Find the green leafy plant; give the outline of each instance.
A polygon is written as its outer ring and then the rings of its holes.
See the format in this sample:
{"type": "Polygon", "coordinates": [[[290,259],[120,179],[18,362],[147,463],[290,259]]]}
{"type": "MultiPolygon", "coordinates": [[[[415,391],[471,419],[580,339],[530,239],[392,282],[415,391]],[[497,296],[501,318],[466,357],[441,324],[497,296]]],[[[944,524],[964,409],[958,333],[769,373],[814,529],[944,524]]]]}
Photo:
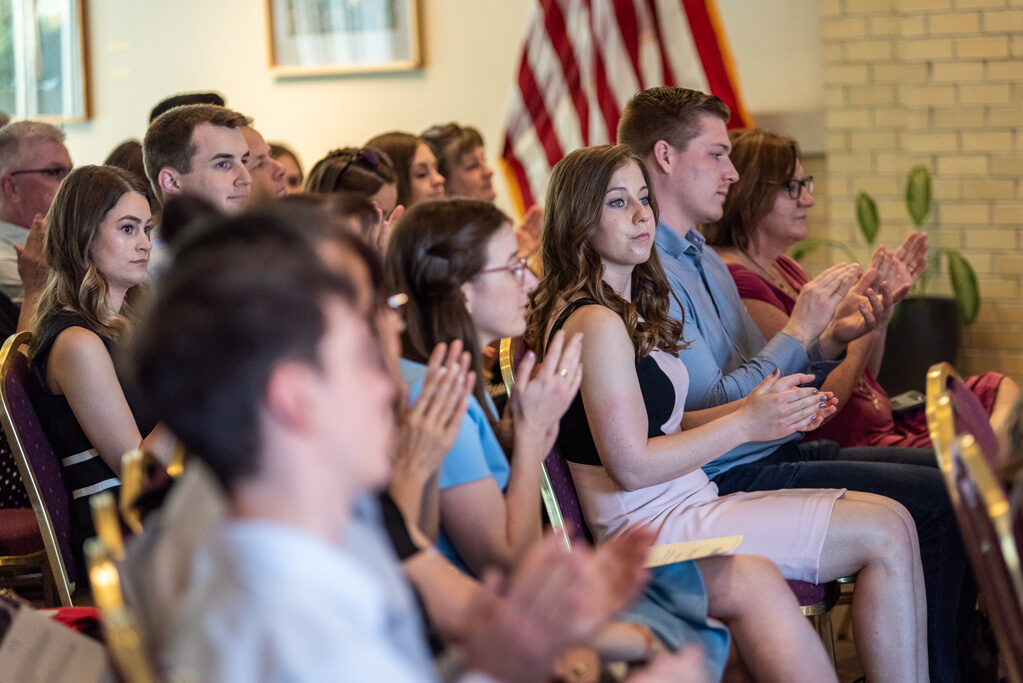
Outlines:
{"type": "MultiPolygon", "coordinates": [[[[980,293],[976,274],[972,266],[959,250],[951,247],[931,247],[928,252],[928,264],[910,296],[925,297],[931,280],[939,274],[942,260],[946,261],[954,298],[964,324],[969,325],[975,321],[980,307],[980,293]]],[[[908,214],[915,228],[920,230],[930,213],[932,202],[932,184],[930,171],[925,166],[916,166],[908,173],[905,191],[905,202],[908,214]]],[[[876,202],[866,191],[860,191],[855,198],[857,221],[862,235],[869,246],[874,248],[880,231],[880,216],[876,202]]],[[[856,260],[855,254],[849,246],[840,241],[829,238],[811,238],[798,243],[789,251],[793,259],[800,260],[820,247],[829,246],[841,249],[852,260],[856,260]]]]}

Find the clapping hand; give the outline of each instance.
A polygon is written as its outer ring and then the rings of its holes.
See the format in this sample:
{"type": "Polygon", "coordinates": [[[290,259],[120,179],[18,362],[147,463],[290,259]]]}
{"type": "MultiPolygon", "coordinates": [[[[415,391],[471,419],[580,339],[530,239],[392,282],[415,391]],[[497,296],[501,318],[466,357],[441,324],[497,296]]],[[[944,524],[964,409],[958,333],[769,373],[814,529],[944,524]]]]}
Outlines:
{"type": "Polygon", "coordinates": [[[462,422],[475,381],[475,373],[469,370],[470,354],[464,350],[461,340],[455,340],[449,345],[442,343],[435,347],[428,361],[426,374],[421,391],[415,402],[400,417],[398,445],[395,461],[395,476],[401,476],[403,471],[412,470],[427,478],[436,472],[452,447],[462,422]]]}
{"type": "Polygon", "coordinates": [[[782,331],[797,339],[806,349],[810,343],[824,332],[832,319],[838,306],[849,291],[861,270],[859,265],[841,263],[827,269],[803,286],[796,300],[789,322],[782,331]]]}
{"type": "Polygon", "coordinates": [[[509,409],[513,421],[514,437],[516,445],[523,439],[540,439],[539,454],[545,458],[556,440],[561,418],[578,392],[582,376],[581,354],[582,334],[576,334],[566,345],[564,331],[559,330],[553,337],[543,364],[537,366],[535,353],[529,351],[515,370],[516,381],[509,400],[509,409]]]}
{"type": "Polygon", "coordinates": [[[47,227],[45,216],[37,214],[33,220],[27,236],[25,246],[13,245],[17,256],[17,267],[20,278],[23,284],[26,300],[41,292],[45,285],[49,270],[44,251],[44,246],[47,227]]]}
{"type": "Polygon", "coordinates": [[[538,249],[540,244],[543,216],[543,208],[537,205],[533,205],[526,213],[522,224],[515,229],[515,234],[519,247],[520,254],[531,254],[538,249]]]}
{"type": "Polygon", "coordinates": [[[590,638],[638,594],[646,576],[642,566],[654,535],[645,529],[633,529],[595,550],[580,546],[566,553],[557,534],[550,534],[531,548],[510,578],[503,583],[495,571],[487,572],[470,610],[465,630],[466,665],[468,669],[484,672],[502,681],[544,681],[552,674],[558,655],[590,638]]]}
{"type": "Polygon", "coordinates": [[[823,419],[837,411],[837,400],[831,392],[820,391],[816,388],[798,386],[814,379],[813,375],[797,374],[781,377],[779,371],[775,370],[749,394],[740,409],[747,417],[748,441],[768,441],[786,437],[797,431],[808,431],[820,425],[823,419]]]}

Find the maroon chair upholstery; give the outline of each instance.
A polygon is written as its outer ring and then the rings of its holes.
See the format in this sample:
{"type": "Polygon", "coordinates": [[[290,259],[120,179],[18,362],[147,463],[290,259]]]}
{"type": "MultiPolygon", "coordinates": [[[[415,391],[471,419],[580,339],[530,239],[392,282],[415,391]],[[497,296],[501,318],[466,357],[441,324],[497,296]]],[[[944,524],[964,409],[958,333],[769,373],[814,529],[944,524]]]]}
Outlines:
{"type": "Polygon", "coordinates": [[[948,451],[956,495],[952,497],[957,518],[986,609],[1000,649],[1002,665],[1012,683],[1023,683],[1023,585],[1018,548],[1012,531],[1013,521],[1004,491],[976,440],[970,434],[953,439],[948,451]]]}
{"type": "Polygon", "coordinates": [[[588,543],[593,544],[593,538],[585,521],[567,462],[561,457],[556,443],[551,452],[543,462],[546,470],[563,519],[576,529],[585,539],[588,543]]]}
{"type": "Polygon", "coordinates": [[[9,508],[0,510],[0,555],[24,555],[44,550],[43,541],[35,517],[34,511],[30,508],[9,508]]]}
{"type": "Polygon", "coordinates": [[[999,468],[1003,463],[997,436],[991,426],[989,415],[975,395],[958,376],[953,375],[950,380],[948,388],[953,404],[956,434],[971,434],[992,468],[999,468]]]}
{"type": "Polygon", "coordinates": [[[38,526],[45,545],[50,566],[63,605],[71,605],[72,585],[79,579],[80,571],[71,549],[71,519],[70,500],[63,481],[61,467],[43,430],[26,391],[26,384],[29,379],[28,359],[19,350],[21,346],[29,343],[30,333],[24,332],[8,339],[0,353],[0,401],[3,426],[30,498],[38,526]]]}

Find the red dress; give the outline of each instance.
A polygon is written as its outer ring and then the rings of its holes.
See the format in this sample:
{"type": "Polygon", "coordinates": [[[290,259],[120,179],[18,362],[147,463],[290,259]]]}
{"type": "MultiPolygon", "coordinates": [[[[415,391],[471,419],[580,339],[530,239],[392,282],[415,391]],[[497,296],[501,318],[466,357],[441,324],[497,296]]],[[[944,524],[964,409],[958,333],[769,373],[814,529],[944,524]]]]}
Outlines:
{"type": "MultiPolygon", "coordinates": [[[[869,446],[932,447],[923,408],[913,409],[893,416],[889,396],[866,367],[861,377],[849,398],[836,415],[810,435],[807,439],[828,439],[838,442],[842,447],[869,446]]],[[[795,302],[792,297],[760,275],[742,265],[729,264],[728,268],[742,298],[766,302],[791,315],[795,302]]],[[[1003,374],[992,372],[965,379],[966,384],[974,393],[990,416],[1003,374]]],[[[796,261],[783,255],[775,263],[776,268],[797,292],[810,279],[796,261]]]]}

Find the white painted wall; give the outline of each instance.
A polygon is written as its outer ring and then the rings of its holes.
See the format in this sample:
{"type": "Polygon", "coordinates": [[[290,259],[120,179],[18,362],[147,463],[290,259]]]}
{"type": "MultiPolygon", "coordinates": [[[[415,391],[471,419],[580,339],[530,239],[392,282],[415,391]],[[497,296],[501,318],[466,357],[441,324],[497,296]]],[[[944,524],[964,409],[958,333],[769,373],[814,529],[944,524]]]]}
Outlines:
{"type": "MultiPolygon", "coordinates": [[[[376,133],[397,128],[417,132],[431,124],[454,119],[479,126],[488,142],[490,156],[496,156],[509,92],[532,0],[419,0],[426,68],[410,73],[276,80],[268,71],[266,0],[88,0],[88,10],[93,120],[67,127],[69,148],[75,163],[99,163],[123,138],[143,136],[150,108],[163,97],[176,92],[213,89],[224,92],[230,106],[251,116],[268,139],[287,140],[298,152],[307,167],[332,147],[361,143],[376,133]]],[[[753,113],[817,109],[823,100],[817,19],[814,0],[718,0],[749,108],[753,113]]]]}

